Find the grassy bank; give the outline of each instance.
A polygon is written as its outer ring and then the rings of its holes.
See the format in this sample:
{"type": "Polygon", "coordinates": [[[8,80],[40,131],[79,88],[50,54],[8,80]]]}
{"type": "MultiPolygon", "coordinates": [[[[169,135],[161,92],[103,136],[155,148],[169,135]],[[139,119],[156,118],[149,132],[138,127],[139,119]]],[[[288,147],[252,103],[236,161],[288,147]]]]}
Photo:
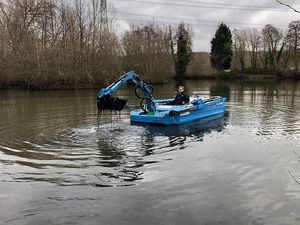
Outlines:
{"type": "Polygon", "coordinates": [[[280,71],[260,70],[243,70],[245,71],[239,70],[234,70],[232,71],[224,72],[220,72],[217,76],[218,79],[237,79],[256,80],[262,80],[271,79],[275,80],[286,79],[293,79],[297,80],[300,79],[300,72],[294,71],[280,71]]]}
{"type": "MultiPolygon", "coordinates": [[[[167,79],[163,82],[155,80],[148,80],[146,81],[152,84],[158,84],[167,83],[172,80],[177,80],[175,81],[184,80],[211,80],[215,79],[222,80],[254,80],[258,81],[269,80],[276,80],[289,79],[300,80],[300,73],[293,71],[279,71],[275,73],[262,73],[258,74],[241,71],[231,71],[229,72],[225,72],[210,74],[203,74],[187,75],[184,79],[172,78],[167,79]]],[[[18,89],[44,90],[81,89],[97,89],[108,86],[116,76],[112,76],[111,79],[106,79],[101,82],[85,82],[81,81],[79,82],[75,82],[71,80],[64,81],[46,82],[42,85],[39,83],[33,83],[29,84],[24,82],[4,82],[0,83],[0,89],[12,89],[10,88],[18,89]]]]}

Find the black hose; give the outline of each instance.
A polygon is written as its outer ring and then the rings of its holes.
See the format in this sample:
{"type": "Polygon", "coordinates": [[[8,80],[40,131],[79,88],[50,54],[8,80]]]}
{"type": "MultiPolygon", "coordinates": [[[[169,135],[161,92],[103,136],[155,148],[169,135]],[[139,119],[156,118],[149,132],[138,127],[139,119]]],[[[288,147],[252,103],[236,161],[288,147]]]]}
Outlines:
{"type": "MultiPolygon", "coordinates": [[[[137,98],[142,99],[147,99],[151,97],[148,97],[142,96],[144,97],[139,96],[138,91],[140,89],[142,89],[138,86],[136,86],[135,89],[135,96],[136,94],[137,98]]],[[[149,92],[145,89],[147,92],[149,96],[151,96],[153,93],[153,87],[150,85],[148,85],[148,88],[150,92],[149,92]]]]}
{"type": "MultiPolygon", "coordinates": [[[[147,109],[148,108],[144,107],[143,103],[145,99],[146,98],[142,99],[141,98],[140,105],[140,106],[145,113],[148,113],[147,109]]],[[[152,106],[154,106],[154,102],[152,100],[151,104],[152,102],[152,106]]]]}
{"type": "Polygon", "coordinates": [[[146,98],[142,99],[141,98],[140,105],[141,109],[146,113],[147,113],[146,107],[143,106],[143,102],[145,99],[146,98]]]}
{"type": "Polygon", "coordinates": [[[152,95],[154,90],[152,86],[151,85],[147,85],[149,90],[150,90],[150,94],[152,95]]]}
{"type": "Polygon", "coordinates": [[[140,99],[141,99],[140,104],[140,106],[145,113],[147,113],[147,108],[143,106],[143,103],[145,99],[151,99],[150,95],[151,97],[153,92],[153,87],[150,85],[148,85],[149,92],[145,87],[144,91],[146,91],[149,97],[141,96],[139,95],[138,90],[142,88],[138,86],[135,87],[135,94],[139,100],[140,99]]]}

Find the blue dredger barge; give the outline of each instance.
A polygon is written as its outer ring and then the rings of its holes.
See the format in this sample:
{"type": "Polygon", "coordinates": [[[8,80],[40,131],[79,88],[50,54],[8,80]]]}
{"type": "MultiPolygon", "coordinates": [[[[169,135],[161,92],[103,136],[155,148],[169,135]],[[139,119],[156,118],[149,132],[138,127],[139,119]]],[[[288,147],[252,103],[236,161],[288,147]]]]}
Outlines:
{"type": "Polygon", "coordinates": [[[121,111],[125,107],[127,100],[121,99],[110,95],[123,85],[129,83],[135,85],[135,94],[140,100],[140,109],[131,111],[130,114],[130,121],[133,123],[143,123],[163,125],[181,124],[219,114],[224,114],[226,97],[214,96],[206,99],[202,99],[198,96],[190,97],[190,102],[185,105],[168,105],[168,102],[174,99],[155,100],[152,96],[153,88],[140,78],[141,77],[133,72],[129,72],[121,75],[109,86],[100,90],[97,99],[97,104],[99,112],[107,109],[121,111]]]}

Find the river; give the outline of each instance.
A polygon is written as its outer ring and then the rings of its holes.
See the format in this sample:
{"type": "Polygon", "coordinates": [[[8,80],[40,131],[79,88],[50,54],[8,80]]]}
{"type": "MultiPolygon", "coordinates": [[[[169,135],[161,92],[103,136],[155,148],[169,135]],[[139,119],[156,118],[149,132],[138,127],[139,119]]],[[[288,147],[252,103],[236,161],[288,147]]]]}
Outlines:
{"type": "MultiPolygon", "coordinates": [[[[186,92],[190,95],[197,94],[204,97],[214,95],[227,97],[225,114],[179,126],[166,127],[131,125],[129,119],[129,109],[124,110],[120,113],[105,112],[97,123],[96,90],[33,91],[25,90],[0,90],[0,223],[7,224],[102,224],[106,225],[157,224],[206,224],[213,225],[238,224],[256,224],[281,225],[300,224],[300,82],[292,81],[190,81],[185,82],[186,92]]],[[[154,96],[159,99],[173,97],[176,93],[176,82],[154,86],[154,96]]],[[[116,92],[116,96],[128,99],[128,105],[139,104],[132,87],[124,87],[116,92]]]]}

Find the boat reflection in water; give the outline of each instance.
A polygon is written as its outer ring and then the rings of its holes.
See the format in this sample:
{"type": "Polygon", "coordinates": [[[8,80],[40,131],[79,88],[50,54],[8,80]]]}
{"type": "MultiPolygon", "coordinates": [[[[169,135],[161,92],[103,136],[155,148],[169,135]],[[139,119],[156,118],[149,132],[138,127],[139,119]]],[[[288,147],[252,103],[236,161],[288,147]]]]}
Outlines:
{"type": "Polygon", "coordinates": [[[103,180],[107,180],[107,182],[100,182],[103,186],[122,186],[135,185],[137,180],[143,179],[143,167],[147,164],[159,163],[162,159],[157,155],[160,155],[164,158],[166,153],[188,148],[188,143],[195,143],[204,140],[205,135],[213,131],[222,132],[225,127],[225,118],[224,114],[220,114],[214,116],[179,125],[163,126],[157,126],[138,123],[130,125],[122,123],[100,126],[97,141],[98,139],[99,158],[98,165],[102,167],[99,177],[103,180]]]}
{"type": "Polygon", "coordinates": [[[141,126],[145,128],[146,132],[145,131],[146,141],[146,149],[148,149],[147,154],[153,154],[153,151],[149,151],[149,149],[155,149],[157,152],[157,148],[154,147],[158,141],[157,138],[161,138],[161,144],[165,149],[166,137],[169,141],[169,147],[168,151],[172,151],[177,149],[178,146],[180,150],[185,148],[184,144],[186,141],[191,142],[203,141],[204,135],[214,130],[219,132],[223,131],[226,125],[225,120],[226,114],[222,113],[209,117],[193,121],[188,123],[165,126],[158,126],[146,124],[136,123],[131,123],[136,126],[141,126]]]}
{"type": "Polygon", "coordinates": [[[222,130],[224,128],[225,124],[225,115],[223,114],[219,114],[212,116],[208,117],[182,124],[177,124],[166,126],[157,125],[149,124],[135,123],[131,123],[132,125],[145,127],[145,128],[149,133],[150,135],[161,136],[198,136],[205,133],[205,132],[209,132],[212,129],[222,130]]]}

